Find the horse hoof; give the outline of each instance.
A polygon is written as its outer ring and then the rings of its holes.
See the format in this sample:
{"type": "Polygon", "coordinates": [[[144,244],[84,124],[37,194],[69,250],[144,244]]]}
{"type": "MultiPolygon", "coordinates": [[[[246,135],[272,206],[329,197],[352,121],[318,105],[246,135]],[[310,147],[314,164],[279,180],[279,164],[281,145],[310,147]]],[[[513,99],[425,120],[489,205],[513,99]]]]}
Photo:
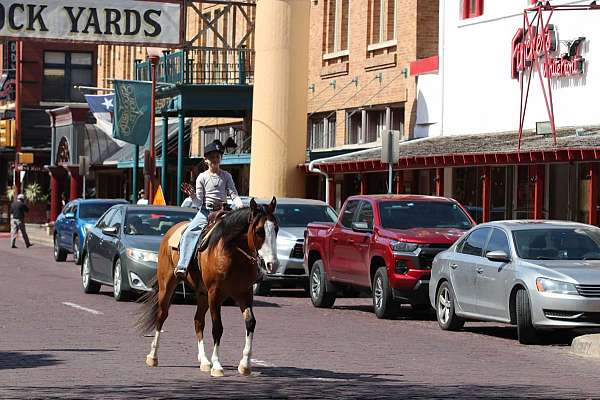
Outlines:
{"type": "Polygon", "coordinates": [[[248,376],[251,374],[251,368],[249,367],[245,367],[241,365],[238,366],[238,371],[241,375],[248,376]]]}
{"type": "Polygon", "coordinates": [[[207,363],[203,364],[201,362],[200,369],[203,372],[211,372],[212,366],[212,364],[211,363],[207,363]]]}
{"type": "Polygon", "coordinates": [[[213,369],[215,368],[211,369],[211,376],[214,377],[223,377],[224,375],[224,373],[222,369],[213,369]]]}
{"type": "Polygon", "coordinates": [[[150,367],[157,367],[158,365],[158,358],[153,358],[149,356],[147,356],[146,359],[146,364],[150,367]]]}

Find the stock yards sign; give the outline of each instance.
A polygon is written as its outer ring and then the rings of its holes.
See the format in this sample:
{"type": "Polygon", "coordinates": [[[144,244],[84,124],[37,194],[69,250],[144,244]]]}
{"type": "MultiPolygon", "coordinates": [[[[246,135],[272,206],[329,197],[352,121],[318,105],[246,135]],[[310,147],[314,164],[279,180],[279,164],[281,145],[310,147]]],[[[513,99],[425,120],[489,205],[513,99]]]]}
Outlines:
{"type": "Polygon", "coordinates": [[[182,43],[182,1],[108,0],[95,1],[89,0],[31,0],[27,1],[9,0],[0,0],[0,38],[7,38],[81,42],[152,45],[175,47],[182,43]]]}

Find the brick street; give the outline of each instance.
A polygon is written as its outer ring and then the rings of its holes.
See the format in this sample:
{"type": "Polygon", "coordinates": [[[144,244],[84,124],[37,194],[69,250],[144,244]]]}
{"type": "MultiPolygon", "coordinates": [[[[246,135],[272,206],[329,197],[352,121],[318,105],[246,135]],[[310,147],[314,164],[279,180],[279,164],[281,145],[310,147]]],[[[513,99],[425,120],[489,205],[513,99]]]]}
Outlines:
{"type": "MultiPolygon", "coordinates": [[[[371,313],[371,299],[338,299],[334,310],[316,310],[300,292],[278,291],[271,297],[257,297],[255,311],[257,323],[252,377],[239,377],[236,368],[243,348],[244,326],[238,307],[224,307],[224,333],[221,357],[227,375],[220,379],[212,378],[198,368],[193,322],[194,305],[179,303],[173,306],[161,340],[159,368],[147,368],[144,361],[152,339],[138,336],[133,327],[138,303],[115,303],[110,288],[104,286],[100,295],[86,295],[81,290],[79,268],[69,259],[64,263],[54,263],[50,248],[39,244],[30,249],[8,249],[8,241],[4,238],[0,252],[0,329],[0,398],[377,398],[600,398],[600,361],[569,355],[570,335],[553,335],[546,344],[539,346],[518,345],[515,328],[496,324],[467,323],[465,331],[454,333],[440,331],[432,315],[419,315],[407,310],[398,321],[377,320],[371,313]]],[[[208,322],[208,344],[212,344],[208,322]]]]}

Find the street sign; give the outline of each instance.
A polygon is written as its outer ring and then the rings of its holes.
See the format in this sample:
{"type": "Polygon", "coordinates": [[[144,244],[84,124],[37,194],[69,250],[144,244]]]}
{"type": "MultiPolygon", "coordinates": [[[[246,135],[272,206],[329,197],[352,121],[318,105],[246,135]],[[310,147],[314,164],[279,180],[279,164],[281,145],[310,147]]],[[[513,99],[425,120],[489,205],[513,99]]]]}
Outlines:
{"type": "Polygon", "coordinates": [[[34,157],[33,153],[26,153],[21,152],[17,153],[17,164],[33,164],[33,161],[34,157]]]}
{"type": "Polygon", "coordinates": [[[399,146],[400,140],[400,131],[396,130],[388,130],[383,132],[382,140],[381,163],[393,164],[398,162],[400,157],[400,150],[399,146]]]}
{"type": "Polygon", "coordinates": [[[104,0],[100,2],[92,2],[88,0],[30,0],[19,2],[12,0],[0,0],[0,38],[50,40],[54,41],[87,42],[98,44],[121,44],[166,47],[178,47],[183,41],[184,28],[180,30],[183,18],[183,1],[148,1],[126,0],[104,0]]]}
{"type": "Polygon", "coordinates": [[[79,175],[82,176],[88,176],[89,174],[89,167],[90,169],[89,162],[89,157],[87,156],[79,156],[79,175]]]}

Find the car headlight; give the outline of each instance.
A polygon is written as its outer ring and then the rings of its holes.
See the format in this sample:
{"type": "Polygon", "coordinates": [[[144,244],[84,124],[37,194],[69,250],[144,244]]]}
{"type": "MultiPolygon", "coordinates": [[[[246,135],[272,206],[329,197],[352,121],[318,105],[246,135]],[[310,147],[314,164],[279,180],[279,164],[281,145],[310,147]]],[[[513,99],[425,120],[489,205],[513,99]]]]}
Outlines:
{"type": "Polygon", "coordinates": [[[537,278],[536,283],[536,287],[539,292],[548,293],[560,294],[577,295],[578,293],[576,288],[574,284],[545,278],[537,278]]]}
{"type": "Polygon", "coordinates": [[[392,241],[390,244],[392,251],[397,252],[412,252],[416,250],[419,246],[417,243],[392,241]]]}
{"type": "Polygon", "coordinates": [[[158,254],[155,252],[137,249],[127,249],[126,253],[128,257],[129,257],[135,261],[140,262],[151,262],[158,263],[158,254]]]}
{"type": "Polygon", "coordinates": [[[83,226],[84,234],[87,234],[89,230],[94,227],[94,224],[84,224],[83,226]]]}

